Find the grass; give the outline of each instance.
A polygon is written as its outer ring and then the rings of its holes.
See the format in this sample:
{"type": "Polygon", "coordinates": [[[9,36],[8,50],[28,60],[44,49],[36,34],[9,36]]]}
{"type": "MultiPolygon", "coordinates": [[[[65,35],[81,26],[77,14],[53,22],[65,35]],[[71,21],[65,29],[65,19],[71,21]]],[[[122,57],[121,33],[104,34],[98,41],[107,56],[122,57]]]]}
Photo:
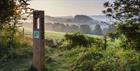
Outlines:
{"type": "MultiPolygon", "coordinates": [[[[54,39],[61,39],[65,37],[63,36],[67,33],[61,32],[57,32],[49,31],[45,31],[45,38],[54,39]]],[[[32,36],[32,32],[28,30],[25,30],[25,35],[28,36],[32,36]]],[[[102,36],[95,35],[87,34],[86,35],[88,36],[100,38],[102,38],[102,36]]],[[[69,32],[69,34],[70,34],[70,33],[69,32]]]]}
{"type": "Polygon", "coordinates": [[[18,52],[17,56],[12,59],[11,59],[6,62],[1,63],[0,66],[0,71],[28,71],[29,70],[32,63],[32,48],[28,47],[26,48],[22,48],[19,50],[16,51],[18,52]]]}
{"type": "Polygon", "coordinates": [[[48,71],[68,71],[67,62],[67,61],[63,55],[65,53],[59,49],[55,48],[50,48],[50,47],[46,49],[46,54],[50,59],[47,60],[45,64],[46,64],[46,69],[47,67],[48,71]],[[54,51],[50,52],[50,49],[54,51]]]}
{"type": "Polygon", "coordinates": [[[65,33],[57,32],[51,32],[47,31],[45,34],[45,38],[52,39],[60,40],[64,38],[65,33]]]}
{"type": "MultiPolygon", "coordinates": [[[[68,58],[67,58],[64,56],[75,52],[76,51],[81,51],[81,49],[71,50],[62,50],[58,48],[54,48],[48,47],[46,48],[45,49],[45,65],[47,69],[47,71],[69,71],[70,69],[70,60],[72,63],[71,58],[72,60],[76,59],[76,56],[73,56],[73,55],[68,58]]],[[[24,50],[24,48],[20,51],[22,52],[18,51],[20,53],[19,56],[20,54],[22,55],[14,59],[9,61],[10,62],[5,62],[5,63],[0,65],[0,71],[29,71],[27,70],[31,67],[32,61],[32,57],[31,52],[32,54],[32,48],[25,48],[24,50]]],[[[65,33],[52,32],[48,32],[48,30],[45,34],[46,38],[49,39],[53,39],[60,40],[64,38],[65,33]]],[[[119,40],[118,40],[114,42],[109,41],[108,45],[111,46],[109,45],[113,46],[115,45],[116,47],[116,44],[119,45],[119,40]]],[[[100,38],[102,38],[102,36],[88,35],[89,36],[100,38]]],[[[30,38],[31,36],[31,34],[28,34],[30,37],[26,38],[24,38],[30,40],[30,42],[32,42],[32,39],[30,38]]],[[[77,52],[76,52],[77,54],[79,53],[77,52]]],[[[32,46],[32,43],[30,43],[31,44],[32,46]]]]}
{"type": "MultiPolygon", "coordinates": [[[[100,50],[96,50],[96,48],[82,48],[84,47],[74,49],[72,50],[63,50],[58,48],[54,48],[48,47],[46,48],[45,49],[45,67],[48,69],[45,71],[71,71],[71,67],[72,65],[75,61],[76,60],[80,57],[82,56],[83,58],[83,53],[87,53],[88,51],[96,53],[102,53],[106,55],[109,55],[111,59],[111,57],[115,57],[111,55],[112,53],[116,54],[114,53],[119,50],[113,49],[115,50],[108,49],[105,51],[101,50],[102,51],[101,52],[97,52],[100,51],[100,50]]],[[[29,53],[33,52],[32,51],[32,49],[31,48],[27,48],[21,51],[24,51],[20,53],[27,53],[25,54],[20,54],[22,55],[1,65],[0,66],[0,71],[28,71],[28,70],[30,67],[32,63],[32,57],[29,53]]],[[[122,51],[118,51],[120,52],[115,55],[118,55],[119,53],[119,57],[121,53],[123,55],[120,56],[125,56],[122,53],[126,53],[122,51]]],[[[80,71],[82,70],[77,70],[80,71]]]]}
{"type": "Polygon", "coordinates": [[[32,62],[31,57],[26,58],[20,57],[21,58],[17,58],[10,61],[4,64],[0,65],[0,71],[28,71],[28,70],[30,67],[32,62]]]}

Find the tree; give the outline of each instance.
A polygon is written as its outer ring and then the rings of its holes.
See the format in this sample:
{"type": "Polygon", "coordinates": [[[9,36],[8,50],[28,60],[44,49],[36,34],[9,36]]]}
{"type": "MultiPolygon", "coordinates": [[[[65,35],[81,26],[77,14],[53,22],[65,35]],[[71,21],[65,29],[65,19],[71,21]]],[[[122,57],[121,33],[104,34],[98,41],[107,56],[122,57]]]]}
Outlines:
{"type": "Polygon", "coordinates": [[[71,25],[70,28],[71,26],[71,32],[79,32],[80,31],[79,26],[75,25],[71,25]]]}
{"type": "Polygon", "coordinates": [[[87,34],[91,34],[91,27],[90,29],[89,25],[80,25],[80,31],[83,33],[87,34]]]}
{"type": "Polygon", "coordinates": [[[139,39],[140,33],[139,29],[140,31],[140,0],[116,0],[112,3],[108,2],[104,3],[104,5],[106,9],[106,10],[103,11],[103,13],[104,13],[108,16],[110,16],[116,19],[117,21],[116,20],[117,27],[117,31],[120,35],[124,37],[122,40],[124,43],[123,45],[126,47],[130,47],[135,48],[139,50],[140,50],[140,45],[137,43],[140,43],[140,37],[139,39]]]}
{"type": "Polygon", "coordinates": [[[17,40],[17,26],[18,28],[17,24],[19,24],[19,20],[20,20],[22,15],[26,14],[30,14],[30,11],[34,10],[32,9],[31,9],[27,6],[29,5],[28,2],[30,0],[1,0],[0,3],[0,53],[1,51],[0,59],[2,58],[3,60],[3,57],[8,59],[8,57],[12,57],[14,56],[14,52],[16,45],[17,44],[20,45],[17,43],[15,42],[17,42],[16,38],[17,40]]]}
{"type": "Polygon", "coordinates": [[[28,7],[29,4],[27,2],[30,0],[1,0],[0,3],[0,23],[1,29],[4,24],[5,24],[5,25],[13,20],[15,20],[15,17],[19,17],[24,14],[26,13],[30,13],[31,10],[33,10],[28,7]]]}
{"type": "Polygon", "coordinates": [[[98,23],[95,27],[95,28],[92,33],[96,35],[103,35],[103,32],[99,24],[98,23]]]}
{"type": "Polygon", "coordinates": [[[9,34],[10,34],[8,38],[8,39],[12,40],[9,42],[12,42],[16,33],[17,28],[17,24],[19,24],[19,21],[17,20],[21,19],[21,16],[25,14],[29,14],[33,9],[31,9],[27,6],[29,5],[28,2],[30,0],[1,0],[0,3],[0,32],[2,32],[2,30],[7,29],[5,30],[10,29],[9,34]]]}

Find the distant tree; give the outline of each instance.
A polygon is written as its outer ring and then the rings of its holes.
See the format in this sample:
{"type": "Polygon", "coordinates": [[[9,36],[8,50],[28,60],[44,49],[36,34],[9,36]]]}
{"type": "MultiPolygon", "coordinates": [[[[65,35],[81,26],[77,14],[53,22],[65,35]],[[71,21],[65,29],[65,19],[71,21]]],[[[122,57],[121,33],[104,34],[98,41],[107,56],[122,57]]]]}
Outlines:
{"type": "Polygon", "coordinates": [[[91,34],[91,30],[92,31],[90,27],[88,26],[90,25],[80,25],[80,32],[87,34],[91,34]]]}
{"type": "Polygon", "coordinates": [[[95,27],[95,28],[92,32],[92,34],[99,35],[103,35],[103,32],[99,24],[98,23],[95,27]]]}
{"type": "Polygon", "coordinates": [[[80,31],[78,26],[74,25],[69,26],[71,27],[71,32],[79,32],[80,31]]]}
{"type": "Polygon", "coordinates": [[[60,32],[65,32],[65,28],[66,28],[65,24],[61,23],[60,26],[60,32]]]}
{"type": "Polygon", "coordinates": [[[65,30],[65,25],[61,23],[54,23],[54,26],[53,27],[54,31],[60,32],[64,32],[65,31],[64,28],[65,30]]]}
{"type": "Polygon", "coordinates": [[[67,23],[65,30],[65,32],[72,32],[70,31],[71,29],[70,25],[68,25],[67,23]]]}
{"type": "Polygon", "coordinates": [[[111,24],[111,26],[110,24],[108,28],[104,28],[103,30],[103,34],[107,34],[106,35],[109,33],[115,32],[116,26],[115,28],[115,24],[111,24]]]}
{"type": "Polygon", "coordinates": [[[106,9],[107,10],[102,11],[108,16],[110,16],[116,19],[117,20],[116,25],[117,23],[117,32],[122,35],[123,35],[123,39],[122,40],[124,44],[122,44],[126,47],[134,48],[140,50],[140,44],[139,46],[140,40],[140,30],[139,32],[140,28],[140,0],[116,0],[112,3],[108,2],[104,3],[104,5],[106,9]]]}
{"type": "Polygon", "coordinates": [[[107,34],[108,33],[108,29],[110,28],[103,28],[103,34],[107,34]]]}
{"type": "Polygon", "coordinates": [[[53,24],[51,23],[46,23],[45,25],[45,29],[49,31],[53,31],[53,24]]]}
{"type": "Polygon", "coordinates": [[[79,32],[79,26],[75,25],[66,25],[65,28],[65,32],[79,32]]]}
{"type": "Polygon", "coordinates": [[[78,23],[83,23],[88,22],[92,20],[94,20],[88,16],[84,15],[77,15],[74,17],[74,21],[78,23]]]}

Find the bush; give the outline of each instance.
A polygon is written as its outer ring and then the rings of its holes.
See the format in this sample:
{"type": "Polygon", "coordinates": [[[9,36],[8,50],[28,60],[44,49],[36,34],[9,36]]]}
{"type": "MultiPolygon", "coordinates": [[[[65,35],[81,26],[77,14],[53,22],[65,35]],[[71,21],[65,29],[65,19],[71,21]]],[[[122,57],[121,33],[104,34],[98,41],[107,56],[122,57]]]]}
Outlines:
{"type": "Polygon", "coordinates": [[[88,47],[92,45],[90,44],[92,44],[88,38],[80,33],[76,33],[74,34],[66,34],[65,37],[68,42],[70,42],[70,46],[74,47],[75,46],[81,46],[88,47]]]}
{"type": "Polygon", "coordinates": [[[87,47],[95,46],[102,47],[103,45],[102,39],[98,38],[96,38],[84,35],[80,33],[76,33],[72,34],[66,34],[65,37],[65,41],[63,41],[68,43],[66,47],[65,45],[66,48],[71,49],[77,47],[84,47],[89,48],[87,47]]]}
{"type": "Polygon", "coordinates": [[[13,40],[10,39],[11,35],[10,32],[12,32],[7,29],[5,30],[4,28],[4,30],[0,32],[0,62],[7,61],[8,59],[12,59],[16,57],[18,54],[19,53],[17,53],[20,48],[22,47],[23,48],[27,46],[29,47],[30,46],[25,43],[24,42],[22,34],[21,35],[20,31],[17,31],[15,35],[12,39],[13,40]]]}
{"type": "Polygon", "coordinates": [[[82,48],[80,49],[75,49],[71,52],[67,54],[66,53],[66,58],[71,58],[70,62],[69,60],[70,66],[70,70],[75,71],[139,71],[140,69],[140,53],[139,53],[134,50],[125,50],[121,48],[107,48],[106,50],[102,50],[95,48],[82,48]]]}
{"type": "Polygon", "coordinates": [[[103,51],[104,56],[93,68],[95,69],[93,70],[100,71],[139,71],[140,69],[139,65],[140,67],[140,53],[137,52],[132,50],[117,49],[107,49],[104,53],[103,51]]]}
{"type": "Polygon", "coordinates": [[[140,40],[140,36],[139,38],[140,34],[140,30],[139,32],[140,28],[140,24],[135,24],[131,21],[127,21],[129,22],[125,22],[127,23],[125,24],[118,25],[117,30],[119,33],[123,35],[124,36],[120,36],[120,37],[122,40],[122,44],[121,45],[126,48],[129,49],[129,48],[137,50],[140,50],[140,44],[139,46],[140,40]]]}
{"type": "Polygon", "coordinates": [[[58,48],[59,47],[62,45],[63,40],[51,39],[45,39],[45,42],[48,47],[58,48]]]}

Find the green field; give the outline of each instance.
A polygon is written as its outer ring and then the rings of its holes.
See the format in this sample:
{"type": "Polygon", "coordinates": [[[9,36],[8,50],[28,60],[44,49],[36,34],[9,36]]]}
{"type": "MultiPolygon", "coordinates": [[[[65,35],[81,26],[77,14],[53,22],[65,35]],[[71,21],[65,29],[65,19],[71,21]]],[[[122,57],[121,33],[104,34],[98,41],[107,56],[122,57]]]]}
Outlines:
{"type": "Polygon", "coordinates": [[[58,40],[56,39],[60,40],[64,38],[65,33],[57,32],[51,32],[47,31],[45,35],[45,38],[48,39],[55,39],[58,40]]]}
{"type": "MultiPolygon", "coordinates": [[[[8,62],[1,65],[0,66],[0,71],[25,71],[29,69],[32,63],[32,54],[31,56],[32,52],[32,48],[28,47],[26,48],[24,50],[24,48],[21,50],[19,50],[23,52],[18,52],[20,56],[12,60],[11,60],[8,62]],[[26,54],[27,50],[29,54],[26,54]]],[[[58,55],[62,55],[68,51],[64,51],[64,52],[58,49],[50,48],[52,47],[47,47],[46,49],[45,47],[46,54],[46,60],[48,59],[48,60],[52,60],[52,62],[50,61],[48,65],[48,62],[46,62],[46,65],[49,70],[50,71],[67,71],[66,69],[68,68],[64,67],[68,64],[66,64],[67,60],[63,57],[58,55]],[[47,58],[48,56],[50,59],[47,58]]],[[[51,39],[60,40],[64,38],[64,35],[67,33],[53,32],[46,32],[46,34],[45,38],[47,39],[51,39]]],[[[30,37],[32,36],[31,32],[26,32],[25,34],[30,37]]],[[[91,36],[90,34],[89,36],[91,36]]],[[[96,37],[98,37],[97,35],[96,37]]]]}
{"type": "MultiPolygon", "coordinates": [[[[113,41],[109,40],[111,39],[106,39],[108,40],[107,47],[108,47],[107,50],[100,50],[100,48],[96,47],[93,46],[92,48],[80,47],[76,47],[73,49],[67,50],[59,48],[46,47],[45,50],[45,66],[46,70],[44,71],[85,71],[87,67],[88,68],[92,68],[92,67],[88,66],[89,65],[92,63],[92,64],[96,64],[96,66],[92,65],[94,69],[95,68],[102,68],[102,65],[107,64],[107,65],[104,66],[110,65],[109,68],[113,66],[111,64],[114,63],[119,64],[117,65],[125,64],[119,67],[123,69],[119,71],[124,71],[126,70],[122,67],[126,65],[130,65],[122,61],[126,59],[129,61],[131,61],[131,58],[139,55],[138,53],[132,50],[125,50],[118,48],[113,48],[115,47],[119,47],[120,42],[119,40],[113,41]],[[113,58],[114,58],[116,57],[120,58],[118,63],[116,62],[114,62],[110,63],[109,65],[107,62],[113,58]],[[100,57],[101,54],[101,59],[97,60],[95,59],[100,57]],[[108,57],[110,58],[107,58],[108,57]]],[[[18,51],[18,56],[15,58],[5,63],[0,65],[0,71],[30,71],[30,68],[32,64],[32,48],[30,47],[21,48],[21,49],[16,51],[18,51]]],[[[64,37],[65,33],[51,32],[46,32],[46,39],[52,39],[59,40],[64,39],[64,37]]],[[[103,38],[104,37],[92,35],[87,35],[87,36],[99,38],[103,38]]],[[[132,58],[134,59],[134,63],[138,63],[136,58],[132,58]]],[[[98,69],[94,71],[104,71],[102,70],[98,70],[98,69]]],[[[114,70],[106,70],[109,71],[116,71],[114,70]]],[[[115,65],[114,68],[118,69],[117,68],[115,65]]],[[[129,70],[129,66],[127,67],[129,70]]],[[[30,35],[31,37],[31,34],[30,35]]]]}

